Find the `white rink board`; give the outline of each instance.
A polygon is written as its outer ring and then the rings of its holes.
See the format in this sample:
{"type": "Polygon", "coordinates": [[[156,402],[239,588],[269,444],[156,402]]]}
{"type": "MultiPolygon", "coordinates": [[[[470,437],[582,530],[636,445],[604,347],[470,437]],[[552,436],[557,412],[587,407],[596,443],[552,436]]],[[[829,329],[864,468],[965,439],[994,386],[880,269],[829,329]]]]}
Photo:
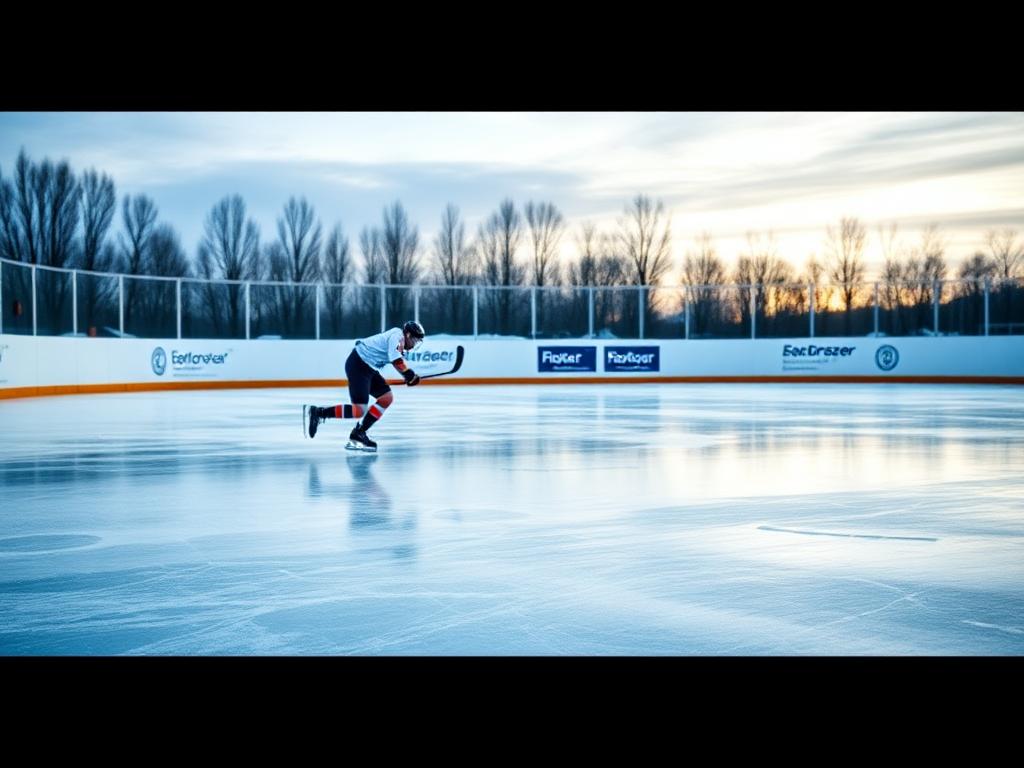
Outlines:
{"type": "MultiPolygon", "coordinates": [[[[449,370],[458,344],[466,348],[465,362],[452,379],[485,380],[631,379],[636,378],[792,377],[795,381],[834,376],[887,377],[1024,377],[1024,337],[854,338],[727,340],[557,340],[431,338],[412,354],[411,366],[421,375],[449,370]],[[632,370],[615,370],[608,355],[617,353],[620,366],[632,370]]],[[[143,385],[214,382],[326,382],[344,379],[344,362],[353,345],[353,340],[312,341],[65,338],[4,335],[0,337],[0,388],[97,386],[126,384],[143,385]]],[[[383,371],[386,378],[398,378],[390,366],[383,371]]]]}

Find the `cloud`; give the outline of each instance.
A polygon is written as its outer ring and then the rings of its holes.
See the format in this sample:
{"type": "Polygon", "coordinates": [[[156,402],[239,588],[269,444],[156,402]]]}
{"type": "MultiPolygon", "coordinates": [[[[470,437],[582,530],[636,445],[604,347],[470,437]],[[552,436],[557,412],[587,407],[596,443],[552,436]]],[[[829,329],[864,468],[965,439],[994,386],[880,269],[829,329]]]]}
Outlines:
{"type": "Polygon", "coordinates": [[[191,252],[202,233],[202,222],[212,205],[228,194],[242,194],[266,239],[275,235],[277,218],[289,196],[307,197],[327,227],[340,219],[353,239],[363,226],[379,226],[384,206],[400,199],[426,241],[436,229],[446,203],[459,205],[470,232],[507,197],[521,206],[529,199],[553,201],[572,224],[585,217],[607,227],[638,192],[660,199],[690,230],[711,229],[714,234],[772,228],[779,232],[809,232],[844,215],[899,221],[909,227],[933,220],[958,229],[1017,226],[1024,199],[1024,114],[807,113],[0,113],[0,165],[7,177],[22,146],[34,160],[67,158],[78,172],[92,166],[113,176],[119,194],[148,194],[158,203],[162,220],[174,224],[191,252]]]}

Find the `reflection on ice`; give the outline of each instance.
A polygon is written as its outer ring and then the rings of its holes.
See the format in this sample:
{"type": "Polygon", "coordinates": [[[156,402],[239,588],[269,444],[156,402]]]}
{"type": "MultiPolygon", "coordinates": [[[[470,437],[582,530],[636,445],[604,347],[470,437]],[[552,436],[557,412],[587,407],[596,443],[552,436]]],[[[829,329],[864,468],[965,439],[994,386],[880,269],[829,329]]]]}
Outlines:
{"type": "Polygon", "coordinates": [[[342,449],[351,424],[328,420],[314,441],[303,438],[297,414],[303,402],[340,402],[340,391],[274,390],[128,394],[0,401],[0,654],[1021,654],[1024,643],[1024,393],[1015,387],[876,385],[555,385],[527,387],[430,387],[403,390],[373,433],[381,452],[357,455],[342,449]]]}

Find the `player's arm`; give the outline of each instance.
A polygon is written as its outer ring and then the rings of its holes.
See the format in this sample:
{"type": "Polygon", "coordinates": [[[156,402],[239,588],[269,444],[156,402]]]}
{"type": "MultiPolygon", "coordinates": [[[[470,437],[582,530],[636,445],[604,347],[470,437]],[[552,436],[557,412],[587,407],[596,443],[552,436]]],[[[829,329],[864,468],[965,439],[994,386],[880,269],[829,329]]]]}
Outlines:
{"type": "Polygon", "coordinates": [[[403,358],[399,356],[396,360],[392,361],[392,365],[403,377],[408,386],[416,386],[420,381],[420,377],[411,369],[403,358]]]}

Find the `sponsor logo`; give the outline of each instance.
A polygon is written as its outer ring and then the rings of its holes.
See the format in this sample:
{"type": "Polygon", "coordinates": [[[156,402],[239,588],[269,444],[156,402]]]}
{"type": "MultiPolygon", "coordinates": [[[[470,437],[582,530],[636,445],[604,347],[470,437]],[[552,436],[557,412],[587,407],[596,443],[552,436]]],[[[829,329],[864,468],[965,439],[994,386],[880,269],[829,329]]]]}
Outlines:
{"type": "Polygon", "coordinates": [[[172,349],[169,356],[162,347],[156,347],[151,354],[151,366],[154,373],[159,376],[163,375],[170,369],[173,376],[193,377],[198,376],[216,376],[211,372],[206,372],[209,366],[219,366],[226,363],[229,353],[233,350],[217,353],[211,353],[192,351],[180,351],[172,349]]]}
{"type": "Polygon", "coordinates": [[[414,363],[451,362],[455,360],[455,351],[446,351],[434,352],[423,350],[419,351],[411,351],[405,353],[405,358],[407,362],[414,363]]]}
{"type": "Polygon", "coordinates": [[[225,363],[227,356],[227,352],[219,354],[213,353],[197,353],[189,351],[180,353],[176,350],[172,350],[171,357],[172,365],[176,368],[180,366],[195,366],[211,364],[219,365],[225,363]]]}
{"type": "Polygon", "coordinates": [[[852,346],[836,346],[809,344],[805,345],[785,344],[783,348],[782,359],[782,371],[787,372],[812,371],[827,371],[844,362],[842,358],[852,357],[857,347],[852,346]]]}
{"type": "Polygon", "coordinates": [[[878,367],[884,371],[891,371],[896,367],[899,361],[899,354],[896,348],[890,345],[883,345],[876,350],[875,357],[875,361],[878,367]]]}
{"type": "Polygon", "coordinates": [[[158,376],[162,376],[166,372],[167,358],[164,348],[158,347],[153,350],[151,357],[151,364],[153,372],[158,376]]]}
{"type": "Polygon", "coordinates": [[[660,371],[659,347],[647,346],[643,347],[604,347],[604,371],[660,371]]]}
{"type": "Polygon", "coordinates": [[[829,357],[833,356],[842,357],[850,356],[857,347],[833,346],[818,346],[814,345],[802,346],[797,346],[786,344],[783,351],[783,357],[818,357],[822,356],[829,357]]]}
{"type": "Polygon", "coordinates": [[[596,371],[596,347],[568,347],[564,346],[554,347],[543,347],[538,347],[538,372],[547,372],[577,371],[592,372],[596,371]]]}

